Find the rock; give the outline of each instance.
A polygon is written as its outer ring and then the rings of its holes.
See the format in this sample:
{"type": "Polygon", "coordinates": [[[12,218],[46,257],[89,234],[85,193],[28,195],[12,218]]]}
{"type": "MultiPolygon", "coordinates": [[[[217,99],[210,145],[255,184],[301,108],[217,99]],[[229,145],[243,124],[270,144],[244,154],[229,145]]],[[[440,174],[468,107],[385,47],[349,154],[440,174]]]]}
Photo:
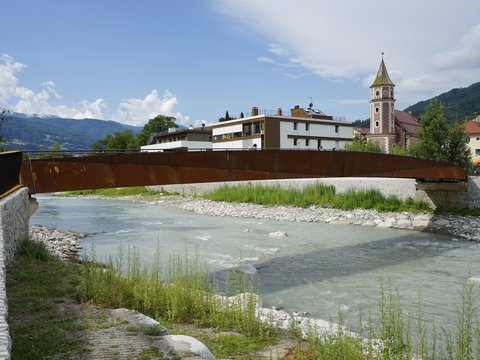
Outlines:
{"type": "Polygon", "coordinates": [[[471,277],[467,279],[467,282],[472,284],[479,285],[480,285],[480,277],[471,277]]]}
{"type": "Polygon", "coordinates": [[[163,337],[163,341],[167,343],[171,347],[173,351],[181,356],[183,355],[186,356],[193,354],[205,360],[214,360],[214,357],[210,351],[203,343],[196,339],[192,337],[184,335],[167,335],[163,337]]]}
{"type": "Polygon", "coordinates": [[[435,221],[432,223],[436,226],[450,226],[450,222],[448,220],[444,219],[440,219],[435,221]]]}
{"type": "Polygon", "coordinates": [[[274,231],[276,232],[271,232],[267,235],[270,237],[274,237],[278,238],[282,237],[286,237],[289,235],[285,232],[281,231],[274,231]]]}

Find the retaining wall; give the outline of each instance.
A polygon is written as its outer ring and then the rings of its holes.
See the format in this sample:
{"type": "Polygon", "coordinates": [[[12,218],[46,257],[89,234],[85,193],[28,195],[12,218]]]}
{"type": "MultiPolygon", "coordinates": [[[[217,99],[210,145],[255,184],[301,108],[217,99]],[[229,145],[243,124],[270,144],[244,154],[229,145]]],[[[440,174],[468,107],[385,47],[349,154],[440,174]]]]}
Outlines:
{"type": "Polygon", "coordinates": [[[480,208],[480,176],[473,176],[469,178],[468,185],[468,208],[480,208]]]}
{"type": "Polygon", "coordinates": [[[29,217],[29,197],[27,188],[22,188],[0,200],[0,359],[10,359],[11,341],[9,334],[8,321],[8,313],[6,287],[5,278],[6,280],[6,267],[12,259],[19,244],[28,237],[29,217]]]}

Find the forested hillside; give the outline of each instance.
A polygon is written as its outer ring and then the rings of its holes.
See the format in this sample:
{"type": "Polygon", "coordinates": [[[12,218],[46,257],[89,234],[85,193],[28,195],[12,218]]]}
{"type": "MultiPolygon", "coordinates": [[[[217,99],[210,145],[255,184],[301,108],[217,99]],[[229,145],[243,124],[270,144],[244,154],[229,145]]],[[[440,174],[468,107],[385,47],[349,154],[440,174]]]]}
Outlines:
{"type": "Polygon", "coordinates": [[[8,150],[42,150],[50,149],[53,143],[58,143],[63,150],[78,150],[89,149],[92,144],[109,134],[129,129],[136,133],[140,131],[142,127],[136,127],[123,124],[113,121],[109,121],[94,119],[85,119],[79,120],[54,117],[46,117],[28,116],[21,114],[8,115],[0,127],[0,135],[5,139],[1,146],[8,150]]]}

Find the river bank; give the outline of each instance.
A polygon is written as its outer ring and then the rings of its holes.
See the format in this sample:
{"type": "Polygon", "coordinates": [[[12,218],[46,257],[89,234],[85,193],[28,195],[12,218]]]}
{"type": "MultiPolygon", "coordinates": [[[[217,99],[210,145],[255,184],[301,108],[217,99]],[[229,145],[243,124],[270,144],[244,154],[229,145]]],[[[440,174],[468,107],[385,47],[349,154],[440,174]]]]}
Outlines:
{"type": "Polygon", "coordinates": [[[266,220],[327,223],[386,228],[438,232],[473,241],[480,241],[480,217],[440,214],[397,212],[380,212],[372,210],[357,209],[352,211],[348,211],[312,206],[304,209],[292,206],[284,206],[272,207],[252,204],[217,202],[193,197],[171,196],[165,196],[154,198],[131,196],[133,197],[120,197],[119,200],[144,203],[152,205],[171,206],[188,211],[206,215],[251,218],[266,220]]]}

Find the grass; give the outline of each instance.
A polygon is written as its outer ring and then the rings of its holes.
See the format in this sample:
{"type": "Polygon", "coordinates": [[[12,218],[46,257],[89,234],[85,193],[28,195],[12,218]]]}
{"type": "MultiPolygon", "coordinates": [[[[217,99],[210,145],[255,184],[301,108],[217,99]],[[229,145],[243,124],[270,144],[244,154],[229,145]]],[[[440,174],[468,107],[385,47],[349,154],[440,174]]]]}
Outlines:
{"type": "Polygon", "coordinates": [[[393,195],[386,197],[377,190],[373,189],[365,190],[355,190],[351,189],[344,193],[336,194],[334,186],[317,183],[299,190],[290,188],[283,188],[279,186],[274,186],[254,185],[250,184],[237,186],[224,185],[213,191],[204,195],[204,198],[216,201],[220,201],[246,203],[251,203],[272,206],[287,205],[305,208],[311,206],[317,206],[335,208],[345,210],[351,210],[359,208],[376,210],[381,212],[396,211],[421,212],[431,212],[432,210],[425,202],[415,201],[409,198],[403,202],[393,195]]]}
{"type": "Polygon", "coordinates": [[[134,187],[118,188],[102,189],[82,190],[66,192],[56,195],[59,196],[66,196],[64,197],[73,196],[98,196],[109,197],[132,196],[145,196],[172,195],[164,190],[158,191],[154,191],[142,186],[143,187],[134,187]]]}
{"type": "Polygon", "coordinates": [[[9,316],[8,320],[12,342],[11,359],[79,358],[86,352],[87,344],[83,338],[84,330],[84,325],[79,319],[75,309],[71,304],[77,304],[74,296],[80,273],[80,269],[78,264],[63,262],[49,255],[45,247],[41,244],[28,240],[22,244],[13,262],[7,269],[7,287],[9,316]]]}
{"type": "Polygon", "coordinates": [[[474,209],[456,209],[450,210],[447,212],[454,215],[463,216],[470,216],[479,217],[480,215],[480,209],[478,208],[474,209]]]}
{"type": "MultiPolygon", "coordinates": [[[[261,323],[257,318],[255,310],[256,304],[253,284],[247,280],[244,274],[235,273],[228,276],[222,293],[224,298],[218,296],[220,285],[211,280],[207,269],[195,260],[190,260],[186,257],[172,255],[166,264],[161,264],[158,249],[156,255],[156,260],[149,270],[142,268],[137,250],[129,248],[127,258],[123,257],[122,250],[115,260],[110,260],[106,266],[98,266],[94,257],[84,265],[80,283],[78,287],[78,295],[81,302],[88,302],[107,307],[123,307],[136,310],[168,325],[179,323],[193,324],[202,328],[225,329],[237,331],[242,334],[242,342],[257,346],[273,342],[276,339],[274,335],[276,331],[266,324],[261,323]],[[245,296],[234,296],[244,292],[245,296]]],[[[215,336],[216,340],[208,339],[207,343],[212,344],[219,341],[215,336]]],[[[230,339],[226,338],[220,343],[226,343],[230,339]]],[[[248,351],[249,347],[240,346],[248,351]]]]}

